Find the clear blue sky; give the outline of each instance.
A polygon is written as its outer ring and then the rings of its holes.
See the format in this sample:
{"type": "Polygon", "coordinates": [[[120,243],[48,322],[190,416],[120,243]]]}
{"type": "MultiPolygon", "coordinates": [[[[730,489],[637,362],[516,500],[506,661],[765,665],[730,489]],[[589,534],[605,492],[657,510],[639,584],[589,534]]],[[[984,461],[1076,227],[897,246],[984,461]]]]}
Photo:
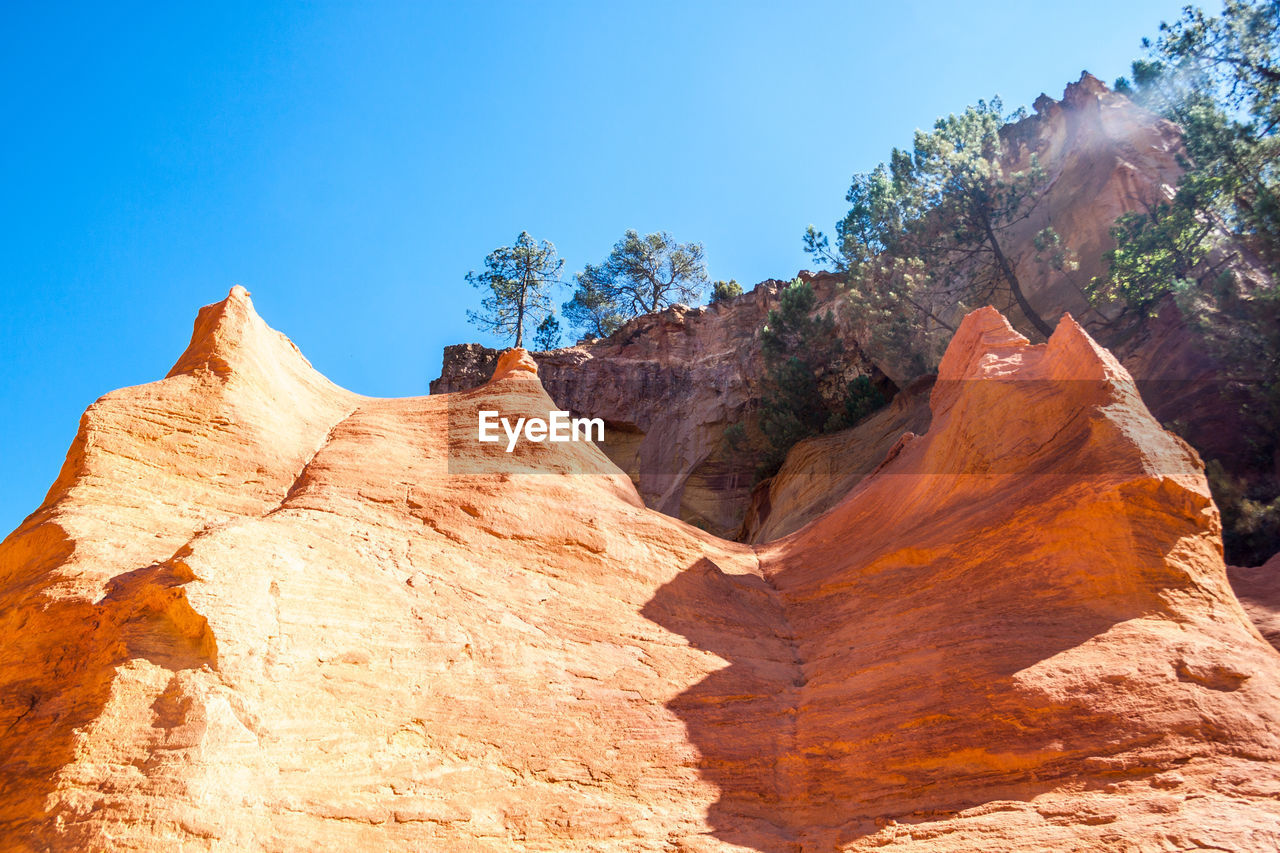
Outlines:
{"type": "Polygon", "coordinates": [[[938,116],[998,92],[1011,110],[1045,91],[1056,97],[1084,68],[1111,82],[1140,51],[1139,40],[1179,13],[1176,0],[1079,0],[1069,3],[840,2],[421,3],[4,3],[0,13],[3,311],[0,315],[0,537],[36,508],[59,469],[83,409],[107,390],[161,378],[186,345],[196,310],[243,283],[267,322],[289,335],[318,368],[344,387],[377,397],[424,394],[446,344],[483,339],[464,319],[479,298],[462,277],[522,230],[557,244],[569,272],[602,259],[626,228],[671,231],[679,240],[701,240],[712,278],[736,278],[746,286],[806,267],[800,233],[811,222],[828,229],[842,212],[851,174],[870,168],[938,116]]]}

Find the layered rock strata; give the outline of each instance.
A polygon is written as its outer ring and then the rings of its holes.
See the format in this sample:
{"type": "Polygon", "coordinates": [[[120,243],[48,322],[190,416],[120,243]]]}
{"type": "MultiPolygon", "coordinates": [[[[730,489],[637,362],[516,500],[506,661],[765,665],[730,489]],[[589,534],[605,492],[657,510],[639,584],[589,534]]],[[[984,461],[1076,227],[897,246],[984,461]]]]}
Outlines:
{"type": "Polygon", "coordinates": [[[930,423],[929,392],[936,378],[926,377],[900,392],[889,405],[874,413],[853,428],[809,438],[793,447],[777,474],[760,483],[752,492],[742,526],[733,538],[750,543],[765,543],[792,533],[830,509],[864,478],[891,460],[906,443],[927,431],[930,423]]]}
{"type": "Polygon", "coordinates": [[[1263,636],[1274,646],[1280,649],[1280,552],[1263,565],[1252,567],[1228,566],[1228,574],[1232,587],[1244,608],[1263,636]]]}

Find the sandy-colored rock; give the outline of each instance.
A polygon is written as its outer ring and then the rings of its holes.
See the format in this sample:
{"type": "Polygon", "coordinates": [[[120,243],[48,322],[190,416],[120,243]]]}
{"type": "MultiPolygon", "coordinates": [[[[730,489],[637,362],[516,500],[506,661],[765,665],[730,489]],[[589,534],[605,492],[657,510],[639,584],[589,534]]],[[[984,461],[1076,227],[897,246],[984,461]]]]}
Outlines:
{"type": "MultiPolygon", "coordinates": [[[[758,333],[787,283],[770,280],[735,299],[699,308],[676,307],[634,319],[612,337],[535,355],[545,389],[562,409],[606,420],[607,429],[602,449],[616,465],[629,474],[647,505],[721,536],[733,536],[739,527],[754,483],[755,458],[734,451],[724,439],[725,429],[748,418],[760,397],[759,383],[764,371],[758,333]]],[[[478,387],[492,375],[500,352],[470,343],[446,347],[441,377],[431,383],[431,393],[440,394],[478,387]]],[[[850,380],[862,374],[882,378],[850,335],[841,371],[850,380]]],[[[827,309],[839,309],[840,280],[836,276],[803,274],[827,309]]]]}
{"type": "MultiPolygon", "coordinates": [[[[1030,215],[1005,235],[1004,251],[1011,259],[1031,305],[1048,321],[1071,311],[1095,338],[1112,349],[1138,383],[1145,402],[1161,423],[1176,424],[1206,458],[1220,459],[1230,471],[1243,463],[1247,448],[1233,403],[1223,398],[1223,368],[1208,354],[1201,335],[1189,328],[1170,300],[1157,318],[1116,317],[1116,310],[1094,310],[1084,294],[1085,285],[1104,270],[1111,229],[1118,215],[1169,198],[1181,175],[1182,137],[1177,126],[1140,108],[1087,73],[1066,88],[1060,101],[1042,94],[1032,115],[1004,129],[1009,170],[1026,169],[1034,155],[1046,175],[1046,188],[1030,215]],[[1073,253],[1074,269],[1054,269],[1036,247],[1036,235],[1051,224],[1073,253]]],[[[613,337],[537,355],[547,392],[566,409],[607,419],[606,454],[634,479],[647,505],[725,537],[757,528],[760,494],[751,505],[756,457],[733,453],[723,438],[726,427],[752,419],[760,401],[763,369],[757,334],[783,283],[770,279],[735,300],[698,309],[676,308],[635,319],[613,337]]],[[[890,394],[912,381],[903,364],[864,348],[837,275],[800,273],[815,286],[819,312],[832,311],[848,352],[847,376],[870,375],[890,394]]],[[[433,394],[463,390],[483,384],[491,375],[499,353],[471,343],[446,348],[441,377],[431,384],[433,394]]],[[[808,444],[789,473],[829,466],[813,455],[817,444],[808,444]]],[[[1247,263],[1248,250],[1240,248],[1232,268],[1247,278],[1265,275],[1247,263]]],[[[861,456],[880,449],[881,432],[871,428],[873,447],[853,450],[861,456]]],[[[952,304],[935,306],[958,324],[962,309],[952,304]]],[[[859,443],[859,437],[847,436],[829,441],[847,451],[859,443]]],[[[795,528],[782,523],[768,530],[764,538],[795,528]]],[[[1001,308],[1018,317],[1013,300],[1001,308]]]]}
{"type": "Polygon", "coordinates": [[[935,377],[929,376],[903,390],[888,406],[874,413],[855,427],[806,439],[792,448],[778,473],[758,485],[753,491],[741,529],[734,538],[749,543],[768,542],[794,532],[834,506],[861,480],[882,466],[908,442],[927,431],[930,422],[929,393],[935,377]]]}
{"type": "MultiPolygon", "coordinates": [[[[94,741],[92,731],[107,704],[139,670],[154,680],[159,672],[196,670],[217,654],[203,617],[191,609],[183,584],[191,577],[181,561],[168,562],[198,534],[278,507],[332,425],[354,409],[358,399],[318,375],[288,339],[268,328],[254,312],[245,289],[236,286],[226,301],[200,310],[191,345],[163,381],[112,392],[87,409],[60,474],[41,507],[0,545],[0,759],[0,832],[11,848],[32,829],[49,830],[50,798],[63,783],[75,786],[82,762],[94,763],[113,748],[109,735],[94,741]]],[[[111,773],[138,774],[137,768],[119,765],[111,773]]],[[[89,804],[100,794],[79,797],[89,804]]]]}
{"type": "Polygon", "coordinates": [[[1095,77],[1085,72],[1077,82],[1066,85],[1061,101],[1042,94],[1034,103],[1034,114],[1004,130],[1013,170],[1028,168],[1033,154],[1044,170],[1047,189],[1027,218],[1009,232],[1011,259],[1033,305],[1048,321],[1070,311],[1091,327],[1102,318],[1091,308],[1081,288],[1094,276],[1105,272],[1104,253],[1113,245],[1108,231],[1120,214],[1170,198],[1184,170],[1178,160],[1185,153],[1179,126],[1135,106],[1126,96],[1113,92],[1095,77]],[[1037,258],[1034,235],[1052,225],[1079,265],[1075,270],[1059,270],[1037,258]]]}
{"type": "Polygon", "coordinates": [[[0,844],[4,850],[497,850],[667,851],[1276,849],[1280,839],[1280,657],[1251,626],[1226,583],[1217,520],[1196,454],[1150,419],[1123,368],[1068,318],[1047,345],[1031,346],[989,309],[965,320],[932,392],[932,426],[827,513],[795,533],[760,548],[724,541],[644,506],[630,479],[590,443],[520,443],[514,451],[469,440],[480,408],[534,417],[555,407],[523,352],[510,353],[486,386],[453,394],[394,400],[362,399],[329,384],[235,292],[201,313],[191,347],[165,381],[109,394],[90,409],[49,499],[0,546],[0,844]]]}
{"type": "Polygon", "coordinates": [[[932,395],[932,427],[826,515],[797,533],[758,550],[767,574],[781,591],[804,671],[797,752],[807,757],[808,797],[800,816],[814,850],[856,838],[853,850],[884,845],[906,849],[1183,849],[1197,845],[1260,850],[1276,842],[1277,718],[1280,659],[1262,641],[1231,593],[1221,561],[1218,520],[1195,452],[1149,418],[1125,370],[1066,317],[1048,343],[1033,347],[990,308],[966,317],[942,364],[932,395]],[[1249,805],[1220,784],[1224,778],[1250,781],[1249,805]],[[857,790],[858,806],[849,809],[842,798],[857,790]],[[846,811],[847,820],[828,818],[832,809],[846,811]]]}
{"type": "Polygon", "coordinates": [[[1227,571],[1233,589],[1244,608],[1263,636],[1280,650],[1280,552],[1263,565],[1252,567],[1227,566],[1227,571]]]}
{"type": "MultiPolygon", "coordinates": [[[[717,790],[698,776],[696,749],[669,703],[724,662],[643,615],[655,592],[684,571],[714,565],[698,596],[722,609],[724,591],[752,598],[764,587],[753,552],[643,508],[630,480],[589,444],[526,445],[515,453],[543,474],[450,475],[448,431],[467,407],[545,413],[552,405],[522,352],[508,358],[493,386],[447,397],[376,401],[347,393],[317,375],[283,337],[265,328],[239,289],[225,302],[203,310],[188,352],[164,381],[110,394],[91,407],[49,500],[0,546],[0,850],[453,850],[572,849],[663,850],[708,831],[703,816],[717,790]]],[[[786,631],[766,610],[753,619],[720,619],[720,642],[743,650],[767,677],[786,631]]]]}

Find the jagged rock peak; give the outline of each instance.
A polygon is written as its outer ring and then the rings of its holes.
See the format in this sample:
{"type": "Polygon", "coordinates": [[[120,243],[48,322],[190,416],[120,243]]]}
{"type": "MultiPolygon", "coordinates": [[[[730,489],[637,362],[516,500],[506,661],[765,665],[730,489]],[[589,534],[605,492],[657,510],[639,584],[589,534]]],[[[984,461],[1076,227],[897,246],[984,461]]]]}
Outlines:
{"type": "Polygon", "coordinates": [[[1042,114],[1059,104],[1065,104],[1069,106],[1078,106],[1091,98],[1095,98],[1104,95],[1111,94],[1111,90],[1104,82],[1087,71],[1083,71],[1079,80],[1066,85],[1061,102],[1042,92],[1035,100],[1033,106],[1035,113],[1042,114]]]}
{"type": "Polygon", "coordinates": [[[1112,354],[1098,345],[1069,313],[1065,312],[1047,343],[1035,345],[1013,328],[1006,318],[993,307],[987,306],[966,315],[940,363],[937,382],[932,390],[932,405],[935,416],[947,412],[959,393],[962,382],[987,379],[1001,380],[1109,383],[1118,387],[1131,387],[1134,381],[1112,354]]]}
{"type": "MultiPolygon", "coordinates": [[[[205,313],[204,352],[222,352],[234,371],[225,380],[204,369],[106,395],[85,419],[63,491],[0,548],[0,836],[4,850],[644,850],[946,850],[1167,849],[1204,836],[1221,849],[1275,851],[1280,814],[1280,660],[1257,634],[1227,588],[1216,519],[1198,465],[1133,397],[1106,397],[1114,383],[1037,382],[1061,366],[1107,364],[1068,318],[1046,344],[1032,346],[990,309],[969,316],[948,375],[1010,380],[962,383],[953,407],[830,510],[790,536],[753,549],[644,508],[628,480],[589,441],[501,448],[454,440],[479,408],[534,415],[552,404],[520,350],[503,353],[498,382],[456,395],[371,401],[265,362],[282,345],[237,293],[205,313]]],[[[590,393],[633,388],[600,374],[590,393]]]]}
{"type": "Polygon", "coordinates": [[[938,381],[957,380],[971,378],[988,378],[991,374],[991,365],[998,363],[1008,355],[1010,350],[1017,352],[1023,347],[1029,346],[1029,340],[1015,330],[1006,318],[992,306],[985,306],[966,315],[947,349],[938,369],[938,381]]]}
{"type": "Polygon", "coordinates": [[[200,308],[189,345],[168,373],[167,377],[208,372],[225,379],[234,374],[260,370],[275,372],[283,369],[312,371],[310,363],[287,337],[269,327],[257,313],[247,289],[240,285],[234,285],[224,300],[200,308]]]}
{"type": "Polygon", "coordinates": [[[1063,100],[1070,102],[1077,98],[1082,98],[1107,94],[1111,92],[1110,88],[1101,80],[1087,71],[1083,71],[1080,78],[1077,82],[1068,84],[1065,88],[1063,100]]]}

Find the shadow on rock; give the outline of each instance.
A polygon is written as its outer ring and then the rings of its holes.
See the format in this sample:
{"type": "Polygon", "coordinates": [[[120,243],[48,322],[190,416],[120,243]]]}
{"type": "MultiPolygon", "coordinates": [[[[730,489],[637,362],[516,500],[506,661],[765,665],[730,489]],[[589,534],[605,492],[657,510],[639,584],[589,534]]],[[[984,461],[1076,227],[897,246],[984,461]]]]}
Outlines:
{"type": "Polygon", "coordinates": [[[706,817],[718,839],[768,853],[788,853],[799,850],[790,813],[796,780],[795,711],[801,674],[790,629],[786,622],[778,592],[757,575],[726,574],[711,559],[703,558],[662,586],[642,611],[647,618],[686,637],[691,645],[722,657],[730,665],[713,673],[668,703],[668,708],[686,724],[690,741],[700,750],[699,773],[719,788],[720,796],[706,817]]]}
{"type": "Polygon", "coordinates": [[[129,571],[111,580],[105,597],[95,603],[79,594],[56,595],[56,567],[71,556],[74,547],[58,525],[48,522],[20,530],[0,545],[0,568],[12,584],[0,597],[0,635],[7,637],[0,661],[0,836],[6,840],[5,850],[44,850],[67,846],[50,812],[50,797],[60,785],[60,772],[75,761],[79,729],[102,716],[119,667],[131,659],[144,659],[175,673],[217,664],[216,642],[206,620],[192,609],[181,586],[193,578],[178,560],[129,571]],[[31,579],[18,586],[11,579],[23,577],[31,579]]]}
{"type": "Polygon", "coordinates": [[[1149,776],[1171,766],[1167,710],[1188,698],[1171,694],[1164,659],[1132,660],[1132,649],[1159,647],[1138,618],[1168,609],[1160,590],[1186,587],[1189,581],[1165,560],[1192,523],[1161,526],[1166,507],[1137,500],[1108,536],[1045,538],[1045,531],[1075,522],[1051,507],[1030,511],[1012,527],[998,501],[972,507],[972,530],[920,527],[903,536],[912,547],[858,545],[848,519],[829,517],[830,527],[761,554],[778,568],[770,583],[754,575],[729,575],[705,558],[662,587],[642,611],[647,617],[729,662],[669,703],[700,752],[699,772],[721,792],[706,817],[718,839],[768,853],[831,849],[877,832],[889,823],[929,823],[993,801],[1027,801],[1068,784],[1082,790],[1149,776]]]}

